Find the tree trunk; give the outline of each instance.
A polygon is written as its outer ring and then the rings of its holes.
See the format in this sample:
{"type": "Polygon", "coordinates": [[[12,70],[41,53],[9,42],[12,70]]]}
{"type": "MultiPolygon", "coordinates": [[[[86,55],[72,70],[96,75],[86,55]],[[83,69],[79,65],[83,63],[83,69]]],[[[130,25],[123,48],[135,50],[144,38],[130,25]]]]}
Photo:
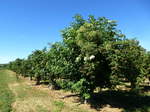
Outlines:
{"type": "Polygon", "coordinates": [[[36,85],[39,85],[40,83],[41,78],[42,77],[38,76],[36,78],[36,85]]]}
{"type": "Polygon", "coordinates": [[[32,77],[33,76],[30,76],[30,80],[33,80],[32,77]]]}
{"type": "Polygon", "coordinates": [[[132,90],[136,88],[136,83],[135,82],[131,82],[131,88],[132,90]]]}

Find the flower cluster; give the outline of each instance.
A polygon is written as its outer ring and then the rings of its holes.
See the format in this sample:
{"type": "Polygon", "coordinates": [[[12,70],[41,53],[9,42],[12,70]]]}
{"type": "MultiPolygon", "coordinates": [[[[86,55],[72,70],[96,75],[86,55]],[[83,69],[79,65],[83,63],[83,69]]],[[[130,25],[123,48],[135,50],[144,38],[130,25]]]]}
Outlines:
{"type": "Polygon", "coordinates": [[[89,61],[90,59],[90,61],[96,58],[94,57],[96,56],[92,55],[89,57],[84,57],[84,61],[89,61]]]}

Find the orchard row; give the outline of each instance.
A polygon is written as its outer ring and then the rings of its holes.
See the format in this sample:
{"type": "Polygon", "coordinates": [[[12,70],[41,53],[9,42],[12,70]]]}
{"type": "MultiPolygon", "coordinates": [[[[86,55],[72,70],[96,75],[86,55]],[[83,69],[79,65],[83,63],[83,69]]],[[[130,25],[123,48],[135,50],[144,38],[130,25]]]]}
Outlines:
{"type": "Polygon", "coordinates": [[[48,82],[53,89],[63,89],[70,90],[73,92],[79,93],[84,100],[90,98],[96,88],[114,88],[118,85],[125,82],[129,82],[131,84],[131,88],[134,89],[138,87],[145,79],[149,77],[150,71],[150,53],[146,51],[143,47],[141,47],[136,39],[128,39],[121,31],[116,29],[116,22],[105,18],[104,17],[96,18],[93,16],[89,16],[88,19],[83,19],[83,17],[79,15],[76,15],[73,22],[61,32],[62,34],[62,41],[51,44],[49,48],[41,50],[37,50],[30,54],[27,59],[17,59],[9,64],[9,68],[19,74],[25,77],[29,77],[36,80],[36,84],[40,84],[42,82],[48,82]]]}

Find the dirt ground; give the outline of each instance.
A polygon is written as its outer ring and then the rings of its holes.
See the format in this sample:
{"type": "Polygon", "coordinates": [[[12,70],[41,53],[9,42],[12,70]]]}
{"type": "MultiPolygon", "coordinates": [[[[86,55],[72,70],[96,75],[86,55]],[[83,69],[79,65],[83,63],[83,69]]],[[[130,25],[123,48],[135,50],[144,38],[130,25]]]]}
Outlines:
{"type": "Polygon", "coordinates": [[[24,83],[30,87],[35,88],[37,90],[38,90],[48,93],[49,96],[54,99],[60,101],[65,102],[65,106],[66,105],[70,107],[78,107],[84,110],[88,110],[88,112],[121,112],[124,110],[120,108],[116,108],[109,106],[111,105],[103,105],[103,107],[98,110],[97,110],[93,108],[91,108],[90,104],[83,104],[79,101],[79,97],[72,93],[67,91],[61,90],[53,90],[49,89],[47,85],[42,84],[37,86],[36,84],[35,86],[35,81],[31,81],[27,78],[25,78],[21,77],[22,80],[24,80],[24,83]]]}

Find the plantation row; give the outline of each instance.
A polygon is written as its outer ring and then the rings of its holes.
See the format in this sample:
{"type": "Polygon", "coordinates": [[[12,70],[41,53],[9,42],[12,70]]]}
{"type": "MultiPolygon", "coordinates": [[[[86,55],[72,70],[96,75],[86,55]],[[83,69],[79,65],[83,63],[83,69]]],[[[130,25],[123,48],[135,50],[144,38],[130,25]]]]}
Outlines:
{"type": "Polygon", "coordinates": [[[82,99],[86,100],[90,98],[96,88],[114,88],[118,85],[126,82],[130,82],[132,89],[136,89],[145,79],[149,77],[150,71],[150,52],[147,52],[144,48],[140,46],[138,41],[134,39],[129,39],[120,32],[122,31],[116,29],[116,22],[103,17],[99,18],[94,18],[94,16],[89,16],[88,19],[83,19],[81,15],[76,15],[73,22],[61,32],[63,40],[50,45],[50,48],[41,50],[37,50],[30,54],[27,59],[17,59],[8,65],[10,69],[23,76],[28,77],[32,80],[32,78],[36,80],[36,84],[39,84],[44,81],[49,83],[53,89],[64,89],[73,91],[80,94],[82,99]]]}

